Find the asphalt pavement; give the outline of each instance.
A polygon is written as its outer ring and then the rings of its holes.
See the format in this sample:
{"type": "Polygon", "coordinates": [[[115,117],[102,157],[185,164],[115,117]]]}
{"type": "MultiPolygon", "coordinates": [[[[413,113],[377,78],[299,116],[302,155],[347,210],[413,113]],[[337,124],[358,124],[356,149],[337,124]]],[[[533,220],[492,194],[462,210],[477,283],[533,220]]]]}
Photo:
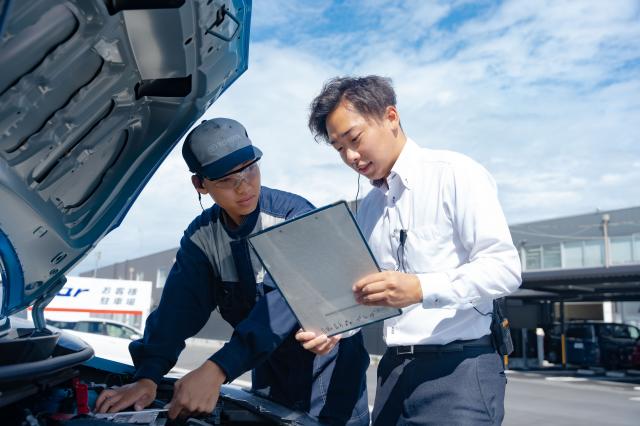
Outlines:
{"type": "Polygon", "coordinates": [[[613,381],[605,377],[592,376],[584,377],[578,374],[558,372],[533,372],[507,371],[508,380],[505,404],[505,416],[504,425],[516,425],[521,426],[547,424],[560,426],[589,425],[630,425],[637,426],[640,422],[640,378],[623,381],[613,381]]]}
{"type": "MultiPolygon", "coordinates": [[[[547,424],[560,426],[581,425],[636,426],[640,424],[640,376],[613,378],[603,374],[585,375],[575,371],[520,371],[508,370],[507,374],[508,380],[505,404],[506,416],[503,424],[507,426],[521,426],[547,424]]],[[[221,342],[196,340],[189,343],[179,360],[177,367],[183,372],[196,368],[221,346],[221,342]]],[[[376,357],[373,361],[367,373],[370,407],[373,403],[376,381],[376,357]]],[[[235,382],[242,386],[250,386],[250,375],[246,373],[235,382]]]]}

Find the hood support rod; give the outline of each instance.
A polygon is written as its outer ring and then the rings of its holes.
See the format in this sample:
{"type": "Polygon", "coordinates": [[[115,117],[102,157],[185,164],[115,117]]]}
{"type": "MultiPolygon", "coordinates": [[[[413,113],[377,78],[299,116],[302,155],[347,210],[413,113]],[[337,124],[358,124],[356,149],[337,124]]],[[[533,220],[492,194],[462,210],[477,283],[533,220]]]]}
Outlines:
{"type": "Polygon", "coordinates": [[[44,310],[66,283],[66,277],[62,276],[56,284],[52,287],[50,291],[44,294],[34,303],[32,311],[32,316],[33,322],[35,326],[36,331],[41,331],[46,330],[46,322],[44,316],[44,310]]]}

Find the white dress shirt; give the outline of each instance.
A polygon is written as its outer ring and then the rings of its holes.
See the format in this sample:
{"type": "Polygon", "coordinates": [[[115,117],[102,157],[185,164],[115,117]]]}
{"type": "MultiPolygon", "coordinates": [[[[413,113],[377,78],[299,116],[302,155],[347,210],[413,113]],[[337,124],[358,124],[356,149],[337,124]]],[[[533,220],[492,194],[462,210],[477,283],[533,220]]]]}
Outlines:
{"type": "Polygon", "coordinates": [[[357,218],[364,234],[382,270],[399,270],[419,276],[424,302],[403,308],[403,315],[384,321],[384,341],[390,346],[424,344],[445,344],[458,339],[475,339],[489,334],[491,318],[480,314],[492,312],[492,300],[513,292],[521,284],[521,265],[499,202],[495,182],[488,172],[480,165],[466,156],[454,152],[422,148],[409,138],[386,180],[381,182],[371,182],[375,186],[363,200],[358,209],[357,218]],[[400,237],[402,229],[407,233],[404,248],[400,247],[400,237]]]}

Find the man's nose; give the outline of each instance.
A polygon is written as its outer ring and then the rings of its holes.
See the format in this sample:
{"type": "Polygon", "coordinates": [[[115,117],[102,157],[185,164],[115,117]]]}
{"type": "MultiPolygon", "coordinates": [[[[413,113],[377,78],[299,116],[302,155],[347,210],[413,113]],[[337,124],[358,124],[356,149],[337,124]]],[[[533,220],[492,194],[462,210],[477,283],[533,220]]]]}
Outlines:
{"type": "Polygon", "coordinates": [[[247,177],[243,174],[241,174],[241,175],[237,177],[234,186],[234,188],[236,191],[241,193],[249,187],[249,182],[247,177]]]}
{"type": "Polygon", "coordinates": [[[346,161],[349,165],[353,165],[356,164],[359,158],[360,157],[358,152],[354,150],[350,149],[346,149],[345,156],[346,161]]]}

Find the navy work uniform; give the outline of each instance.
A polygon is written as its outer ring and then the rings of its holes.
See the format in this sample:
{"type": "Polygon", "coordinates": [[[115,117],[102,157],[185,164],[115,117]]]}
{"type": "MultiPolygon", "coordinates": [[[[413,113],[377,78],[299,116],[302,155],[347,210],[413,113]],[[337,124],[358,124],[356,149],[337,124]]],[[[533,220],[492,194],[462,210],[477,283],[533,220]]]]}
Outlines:
{"type": "Polygon", "coordinates": [[[217,204],[206,210],[190,224],[181,241],[174,265],[167,279],[159,306],[148,318],[143,339],[131,343],[130,350],[136,369],[136,379],[147,378],[157,383],[175,364],[187,338],[193,336],[204,326],[213,310],[218,308],[222,316],[234,329],[231,340],[209,358],[224,370],[228,381],[233,380],[248,370],[252,370],[252,388],[289,407],[306,412],[329,424],[369,425],[369,417],[366,388],[366,371],[370,361],[360,333],[344,339],[326,356],[316,356],[303,348],[293,337],[300,326],[294,315],[249,247],[246,239],[248,235],[310,210],[314,207],[303,198],[289,193],[262,187],[258,206],[238,228],[231,229],[225,225],[223,212],[217,204]]]}

